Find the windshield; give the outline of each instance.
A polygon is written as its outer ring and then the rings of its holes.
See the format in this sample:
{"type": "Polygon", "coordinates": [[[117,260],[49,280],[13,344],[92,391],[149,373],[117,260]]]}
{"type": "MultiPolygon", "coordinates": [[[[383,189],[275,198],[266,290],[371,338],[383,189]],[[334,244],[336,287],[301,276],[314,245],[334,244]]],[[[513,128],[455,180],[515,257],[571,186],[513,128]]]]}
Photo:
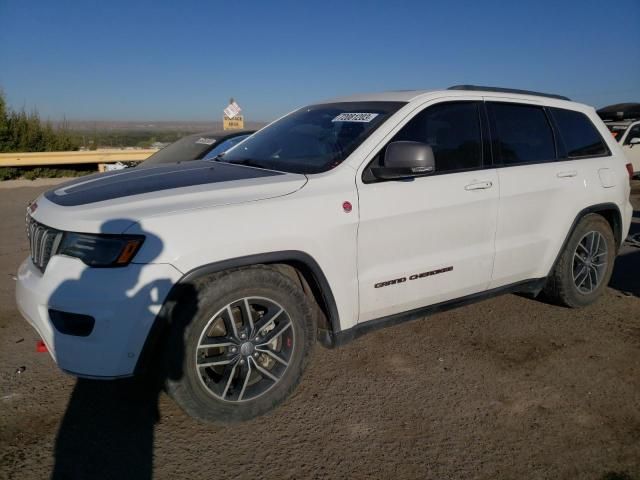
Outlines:
{"type": "Polygon", "coordinates": [[[381,124],[404,104],[400,102],[345,102],[339,103],[314,105],[302,108],[271,124],[224,154],[220,161],[294,173],[318,173],[332,169],[343,161],[381,124]]]}
{"type": "Polygon", "coordinates": [[[199,135],[189,135],[163,148],[146,159],[143,163],[145,166],[165,163],[169,163],[185,161],[189,161],[201,158],[208,150],[210,150],[216,141],[215,138],[199,135]]]}

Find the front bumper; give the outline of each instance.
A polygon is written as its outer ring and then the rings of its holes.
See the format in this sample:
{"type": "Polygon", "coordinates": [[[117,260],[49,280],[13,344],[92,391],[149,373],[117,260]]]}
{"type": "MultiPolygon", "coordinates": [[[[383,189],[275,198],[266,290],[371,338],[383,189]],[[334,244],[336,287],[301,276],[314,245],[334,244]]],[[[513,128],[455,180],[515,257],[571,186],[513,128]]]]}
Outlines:
{"type": "Polygon", "coordinates": [[[151,327],[169,291],[182,275],[179,271],[169,264],[131,264],[123,268],[90,268],[77,259],[61,256],[53,256],[43,274],[36,268],[30,259],[25,260],[19,268],[16,289],[16,301],[20,312],[41,336],[53,358],[61,369],[78,376],[87,377],[114,378],[132,375],[151,327]],[[89,336],[66,335],[56,329],[50,318],[49,309],[90,316],[96,321],[89,336]]]}

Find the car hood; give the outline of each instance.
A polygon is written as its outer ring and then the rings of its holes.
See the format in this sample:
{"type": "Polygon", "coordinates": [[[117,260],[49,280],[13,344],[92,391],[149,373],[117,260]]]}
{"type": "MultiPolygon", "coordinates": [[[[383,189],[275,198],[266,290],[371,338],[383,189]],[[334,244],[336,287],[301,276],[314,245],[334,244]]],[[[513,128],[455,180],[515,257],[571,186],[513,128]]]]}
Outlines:
{"type": "Polygon", "coordinates": [[[42,195],[30,209],[32,215],[37,221],[54,228],[68,231],[120,233],[133,223],[147,217],[198,208],[206,208],[262,200],[290,194],[303,187],[307,180],[304,175],[280,172],[239,165],[208,161],[192,161],[184,163],[160,165],[143,169],[135,168],[88,176],[62,184],[42,195]],[[103,227],[108,220],[109,232],[103,227]],[[112,221],[118,218],[122,221],[112,221]]]}

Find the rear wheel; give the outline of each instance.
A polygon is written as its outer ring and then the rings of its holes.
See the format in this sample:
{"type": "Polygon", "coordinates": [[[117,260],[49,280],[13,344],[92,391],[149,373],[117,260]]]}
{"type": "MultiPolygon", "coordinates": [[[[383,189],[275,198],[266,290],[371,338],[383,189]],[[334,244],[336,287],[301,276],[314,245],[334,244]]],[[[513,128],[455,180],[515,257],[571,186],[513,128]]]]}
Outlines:
{"type": "Polygon", "coordinates": [[[167,391],[187,413],[202,420],[228,422],[245,420],[267,412],[284,400],[298,384],[315,340],[315,323],[312,310],[300,286],[278,271],[267,267],[253,267],[219,275],[197,287],[198,302],[192,319],[181,328],[176,323],[169,336],[181,336],[184,345],[182,349],[171,349],[167,352],[167,360],[174,363],[167,370],[183,372],[179,378],[168,378],[167,391]],[[182,350],[181,355],[175,355],[176,350],[182,350]]]}
{"type": "Polygon", "coordinates": [[[593,303],[603,292],[610,280],[615,258],[615,240],[609,223],[602,217],[596,214],[589,214],[581,219],[568,241],[545,287],[545,294],[553,300],[561,304],[571,307],[581,307],[593,303]]]}

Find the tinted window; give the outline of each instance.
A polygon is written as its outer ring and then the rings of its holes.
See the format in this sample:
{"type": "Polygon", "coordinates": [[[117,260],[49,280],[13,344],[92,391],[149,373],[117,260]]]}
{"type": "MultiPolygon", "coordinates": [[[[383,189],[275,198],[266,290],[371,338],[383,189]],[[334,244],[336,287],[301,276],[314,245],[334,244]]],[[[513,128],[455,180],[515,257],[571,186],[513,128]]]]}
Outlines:
{"type": "Polygon", "coordinates": [[[462,103],[446,103],[432,106],[415,116],[391,141],[416,141],[425,143],[431,146],[433,150],[436,164],[436,172],[451,171],[479,168],[482,166],[482,147],[479,112],[477,102],[466,102],[462,103]]]}
{"type": "Polygon", "coordinates": [[[555,143],[551,128],[543,108],[535,106],[505,103],[487,103],[493,126],[493,134],[494,154],[498,162],[503,165],[537,163],[555,160],[555,143]]]}
{"type": "Polygon", "coordinates": [[[155,153],[146,159],[141,165],[148,166],[166,163],[180,162],[193,160],[201,158],[212,146],[216,142],[215,138],[211,138],[200,135],[189,135],[169,145],[155,153]]]}
{"type": "Polygon", "coordinates": [[[247,134],[245,135],[241,135],[225,140],[218,144],[202,158],[206,159],[210,159],[215,157],[221,153],[225,152],[251,135],[247,134]]]}
{"type": "Polygon", "coordinates": [[[554,108],[550,109],[558,127],[559,133],[567,153],[567,157],[571,158],[587,156],[606,155],[609,153],[607,148],[597,130],[587,116],[582,113],[563,109],[554,108]]]}

